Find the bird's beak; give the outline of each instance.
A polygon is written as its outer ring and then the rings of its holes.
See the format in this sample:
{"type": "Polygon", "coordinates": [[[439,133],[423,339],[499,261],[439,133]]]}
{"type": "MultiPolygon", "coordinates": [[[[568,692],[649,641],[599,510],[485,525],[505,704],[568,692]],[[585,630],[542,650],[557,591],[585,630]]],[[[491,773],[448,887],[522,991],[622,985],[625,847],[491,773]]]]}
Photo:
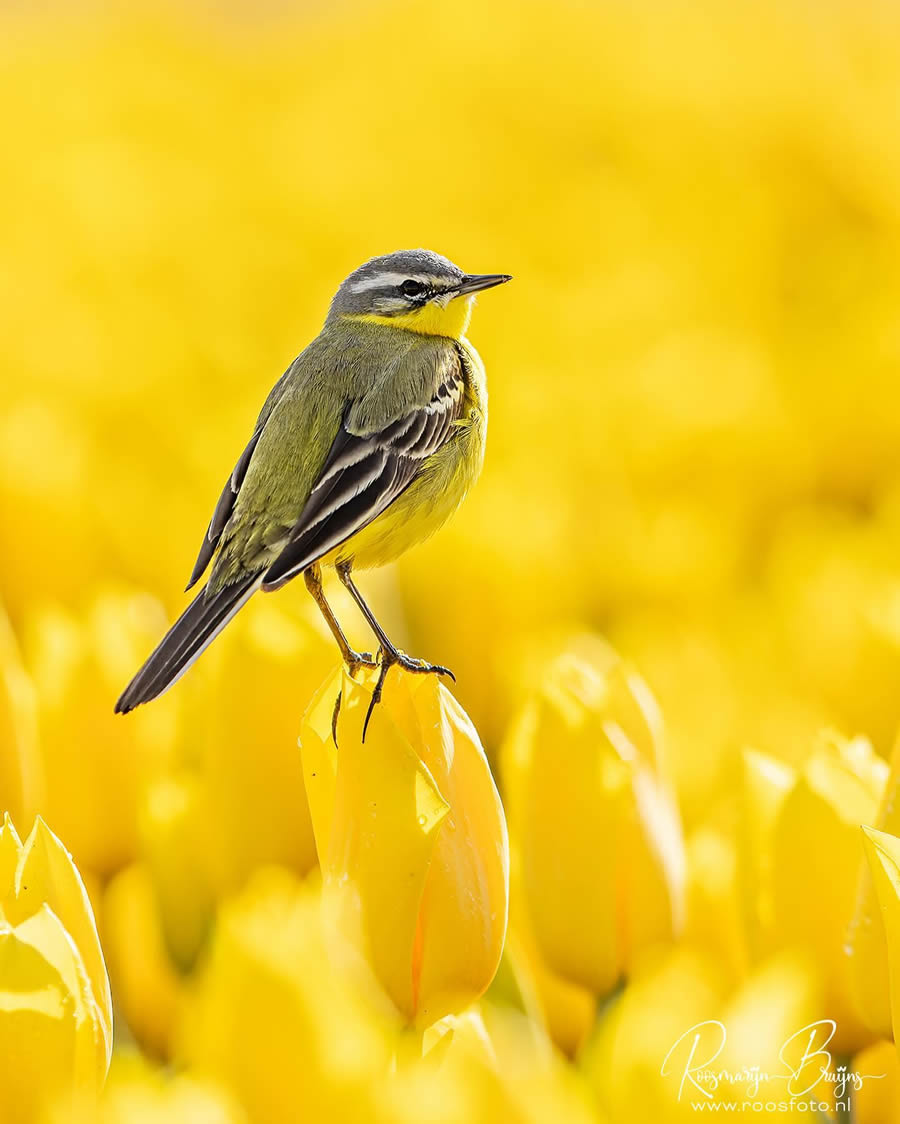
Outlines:
{"type": "Polygon", "coordinates": [[[508,282],[512,279],[511,275],[505,274],[486,274],[482,275],[468,275],[464,277],[457,290],[458,295],[474,293],[508,282]]]}

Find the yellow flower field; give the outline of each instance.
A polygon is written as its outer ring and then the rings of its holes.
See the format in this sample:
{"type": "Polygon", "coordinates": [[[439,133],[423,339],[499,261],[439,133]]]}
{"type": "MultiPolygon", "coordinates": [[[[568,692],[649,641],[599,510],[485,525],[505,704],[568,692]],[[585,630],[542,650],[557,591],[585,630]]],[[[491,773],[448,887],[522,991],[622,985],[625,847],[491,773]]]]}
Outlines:
{"type": "MultiPolygon", "coordinates": [[[[900,8],[871,0],[601,0],[269,2],[53,2],[0,9],[0,302],[0,921],[0,1119],[5,1124],[272,1124],[276,1122],[669,1124],[712,1111],[900,1122],[900,811],[900,8]],[[375,680],[348,676],[302,582],[252,601],[170,694],[126,717],[112,714],[116,697],[176,612],[211,510],[270,386],[317,330],[339,279],[371,255],[421,244],[475,271],[509,271],[515,280],[476,308],[470,333],[488,368],[490,427],[484,477],[448,528],[390,568],[359,579],[403,648],[452,667],[457,685],[392,671],[364,743],[360,726],[375,680]]],[[[329,597],[360,649],[373,644],[345,591],[327,577],[329,597]]]]}

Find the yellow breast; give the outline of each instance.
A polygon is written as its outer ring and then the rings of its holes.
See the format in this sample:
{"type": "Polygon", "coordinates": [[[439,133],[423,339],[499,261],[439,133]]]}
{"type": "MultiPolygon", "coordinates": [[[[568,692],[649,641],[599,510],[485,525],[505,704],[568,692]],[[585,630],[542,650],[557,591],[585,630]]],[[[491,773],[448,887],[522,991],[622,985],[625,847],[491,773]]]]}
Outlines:
{"type": "Polygon", "coordinates": [[[352,560],[354,568],[367,569],[387,564],[432,535],[452,516],[480,474],[484,458],[487,421],[487,399],[484,367],[479,355],[467,340],[459,339],[466,356],[467,387],[466,412],[458,424],[458,433],[429,458],[412,484],[377,518],[323,560],[325,565],[333,565],[340,561],[352,560]]]}

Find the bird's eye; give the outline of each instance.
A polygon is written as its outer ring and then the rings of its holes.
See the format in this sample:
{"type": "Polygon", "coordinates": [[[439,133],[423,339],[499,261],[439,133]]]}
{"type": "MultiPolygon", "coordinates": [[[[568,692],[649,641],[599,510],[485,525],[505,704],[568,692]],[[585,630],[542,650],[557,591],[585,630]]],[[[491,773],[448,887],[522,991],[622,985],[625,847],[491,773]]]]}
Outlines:
{"type": "Polygon", "coordinates": [[[424,284],[413,279],[406,279],[401,286],[401,291],[408,297],[415,297],[420,295],[424,292],[425,288],[424,284]]]}

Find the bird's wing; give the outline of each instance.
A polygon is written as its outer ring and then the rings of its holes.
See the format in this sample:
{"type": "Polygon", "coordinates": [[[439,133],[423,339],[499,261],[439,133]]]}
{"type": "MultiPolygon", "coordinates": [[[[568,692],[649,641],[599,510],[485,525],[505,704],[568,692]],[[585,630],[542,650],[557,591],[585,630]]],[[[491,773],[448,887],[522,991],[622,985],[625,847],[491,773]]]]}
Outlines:
{"type": "Polygon", "coordinates": [[[353,402],[345,410],[343,420],[312,491],[284,547],[263,575],[263,589],[272,590],[280,586],[371,523],[412,483],[425,461],[458,432],[456,425],[464,411],[466,388],[461,356],[455,347],[441,370],[429,399],[377,425],[364,426],[354,422],[353,402]]]}
{"type": "Polygon", "coordinates": [[[186,589],[190,590],[204,573],[218,546],[222,533],[234,510],[235,503],[248,469],[252,457],[266,424],[279,401],[291,375],[303,356],[299,356],[287,369],[269,393],[258,417],[252,437],[238,459],[235,466],[224,487],[214,510],[186,589]]]}
{"type": "Polygon", "coordinates": [[[206,569],[215,551],[222,533],[232,514],[237,496],[239,492],[252,456],[260,437],[263,427],[259,425],[238,460],[224,487],[213,513],[188,584],[187,591],[197,582],[206,569]]]}

